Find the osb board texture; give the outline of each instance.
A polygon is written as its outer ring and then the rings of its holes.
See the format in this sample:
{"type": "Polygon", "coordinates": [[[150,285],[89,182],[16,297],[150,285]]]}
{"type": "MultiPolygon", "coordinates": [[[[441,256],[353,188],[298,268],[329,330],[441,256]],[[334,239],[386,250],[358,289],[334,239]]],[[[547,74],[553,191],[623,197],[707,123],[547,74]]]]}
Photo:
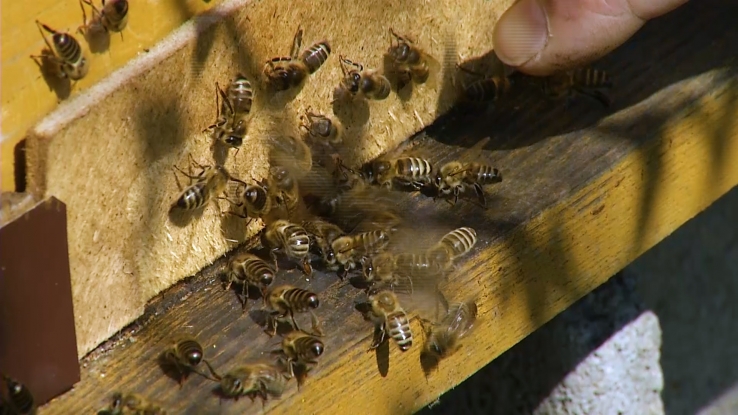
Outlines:
{"type": "MultiPolygon", "coordinates": [[[[5,191],[13,190],[13,149],[24,136],[29,128],[56,107],[60,101],[73,97],[99,81],[154,44],[193,16],[218,4],[221,1],[184,0],[130,1],[128,26],[123,33],[123,37],[113,32],[109,38],[98,36],[92,39],[92,48],[81,34],[75,33],[83,18],[78,1],[41,0],[29,2],[10,0],[2,0],[0,4],[3,22],[0,32],[0,55],[2,63],[0,94],[2,105],[2,137],[0,144],[0,188],[5,191]],[[53,89],[49,86],[36,65],[28,56],[39,54],[45,45],[35,23],[36,19],[57,30],[71,32],[80,43],[90,62],[90,70],[86,77],[73,85],[62,82],[52,82],[53,89]]],[[[95,5],[99,7],[101,0],[94,0],[95,5]]],[[[91,14],[87,8],[88,20],[91,14]]]]}
{"type": "MultiPolygon", "coordinates": [[[[449,1],[433,3],[384,1],[366,3],[327,1],[312,2],[255,1],[198,36],[193,41],[148,72],[134,78],[52,136],[33,131],[28,142],[29,187],[64,200],[69,210],[69,243],[79,348],[81,356],[141,314],[142,305],[163,289],[201,269],[235,245],[223,236],[241,242],[257,232],[260,222],[253,222],[248,229],[233,229],[233,221],[224,221],[214,204],[182,226],[171,222],[167,210],[178,194],[172,165],[186,166],[189,153],[200,163],[211,164],[224,155],[210,153],[210,139],[200,131],[215,119],[214,82],[224,84],[240,70],[254,81],[268,58],[288,54],[298,24],[305,29],[304,46],[327,38],[332,43],[333,55],[294,98],[286,94],[268,98],[258,89],[248,137],[235,159],[232,152],[224,163],[233,175],[247,180],[263,178],[267,165],[263,135],[275,129],[295,129],[299,114],[308,107],[330,114],[332,94],[340,79],[339,53],[375,69],[382,66],[382,56],[389,46],[388,26],[412,37],[440,62],[451,50],[453,63],[490,52],[492,27],[509,2],[475,2],[449,1]]],[[[411,96],[391,94],[387,100],[363,105],[342,120],[348,131],[341,153],[349,164],[367,161],[420,129],[450,107],[456,89],[439,67],[427,83],[414,89],[411,96]]]]}
{"type": "MultiPolygon", "coordinates": [[[[738,7],[731,1],[710,0],[707,5],[694,3],[647,25],[631,41],[595,65],[617,76],[617,86],[612,92],[614,106],[608,111],[583,97],[568,108],[541,100],[521,101],[488,113],[445,116],[402,150],[427,155],[436,164],[460,157],[484,136],[492,138],[477,158],[500,167],[506,179],[488,190],[490,207],[484,212],[469,202],[451,206],[416,195],[397,193],[397,202],[412,218],[411,224],[449,229],[463,224],[476,227],[480,242],[442,289],[451,300],[476,296],[479,304],[479,322],[460,350],[426,378],[421,370],[416,345],[404,354],[391,344],[388,358],[367,353],[372,328],[352,307],[363,295],[331,276],[317,274],[308,282],[293,272],[281,272],[277,279],[320,292],[323,303],[318,310],[326,336],[326,353],[299,392],[293,382],[285,396],[266,405],[266,413],[356,413],[393,414],[410,413],[434,400],[586,294],[738,184],[738,168],[729,161],[738,157],[738,63],[733,52],[738,46],[738,28],[732,23],[738,7]]],[[[274,348],[277,342],[264,336],[254,320],[262,304],[255,300],[244,315],[232,291],[224,291],[216,277],[225,260],[202,275],[177,286],[153,303],[147,320],[84,359],[83,381],[71,392],[41,410],[43,414],[81,413],[102,407],[113,390],[138,392],[157,400],[174,413],[262,413],[261,403],[218,401],[211,382],[192,376],[180,390],[172,379],[164,376],[153,359],[177,334],[195,335],[207,348],[205,354],[219,370],[225,370],[274,348]]]]}

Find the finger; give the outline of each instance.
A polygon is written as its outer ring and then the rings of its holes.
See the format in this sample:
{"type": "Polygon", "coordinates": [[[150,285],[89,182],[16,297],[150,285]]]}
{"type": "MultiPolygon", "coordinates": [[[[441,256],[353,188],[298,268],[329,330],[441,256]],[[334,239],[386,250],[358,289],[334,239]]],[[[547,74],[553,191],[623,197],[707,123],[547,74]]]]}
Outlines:
{"type": "Polygon", "coordinates": [[[605,55],[626,41],[648,20],[668,12],[685,3],[688,0],[519,0],[505,12],[498,22],[494,30],[494,48],[498,57],[505,63],[531,75],[546,75],[558,70],[568,69],[588,63],[605,55]]]}

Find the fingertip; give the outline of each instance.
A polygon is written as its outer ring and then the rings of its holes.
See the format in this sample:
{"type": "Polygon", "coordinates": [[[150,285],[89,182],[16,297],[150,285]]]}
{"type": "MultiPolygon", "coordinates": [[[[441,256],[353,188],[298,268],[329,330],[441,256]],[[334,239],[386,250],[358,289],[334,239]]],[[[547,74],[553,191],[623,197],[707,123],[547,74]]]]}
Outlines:
{"type": "Polygon", "coordinates": [[[520,0],[511,6],[501,17],[494,29],[493,39],[495,52],[502,62],[513,67],[519,67],[537,56],[545,47],[549,33],[546,13],[543,7],[535,0],[520,0]]]}

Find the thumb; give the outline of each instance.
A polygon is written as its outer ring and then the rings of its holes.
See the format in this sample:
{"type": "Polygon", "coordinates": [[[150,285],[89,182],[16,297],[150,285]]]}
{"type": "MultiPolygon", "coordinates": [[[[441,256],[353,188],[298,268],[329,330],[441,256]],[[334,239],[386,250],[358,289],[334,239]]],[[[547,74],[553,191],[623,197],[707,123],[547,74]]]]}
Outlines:
{"type": "Polygon", "coordinates": [[[567,69],[585,64],[605,55],[626,41],[648,20],[666,13],[683,4],[688,0],[519,0],[503,14],[494,29],[494,48],[497,55],[503,62],[523,72],[533,75],[547,75],[555,71],[567,69]]]}

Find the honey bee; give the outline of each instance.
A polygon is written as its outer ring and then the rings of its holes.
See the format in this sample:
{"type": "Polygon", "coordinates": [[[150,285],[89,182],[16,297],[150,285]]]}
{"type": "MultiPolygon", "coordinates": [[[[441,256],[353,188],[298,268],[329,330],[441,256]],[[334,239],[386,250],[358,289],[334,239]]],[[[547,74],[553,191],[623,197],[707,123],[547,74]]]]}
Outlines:
{"type": "Polygon", "coordinates": [[[270,162],[274,165],[284,166],[293,170],[299,170],[303,172],[309,172],[312,167],[313,159],[311,150],[304,140],[289,134],[281,134],[277,135],[272,135],[267,138],[270,149],[270,162]]]}
{"type": "Polygon", "coordinates": [[[257,362],[241,365],[234,368],[222,376],[218,375],[214,370],[210,364],[206,361],[209,370],[215,381],[219,381],[221,391],[225,397],[237,399],[242,396],[248,396],[252,398],[259,395],[264,402],[270,397],[278,398],[282,396],[287,384],[287,380],[280,369],[276,365],[268,363],[257,362]]]}
{"type": "Polygon", "coordinates": [[[407,351],[412,346],[413,338],[408,316],[401,306],[395,294],[392,291],[384,290],[372,292],[369,297],[371,308],[370,315],[377,325],[380,336],[373,341],[370,350],[376,349],[390,336],[396,343],[402,352],[407,351]]]}
{"type": "Polygon", "coordinates": [[[238,73],[233,81],[231,81],[227,89],[227,101],[230,102],[235,118],[239,119],[249,115],[253,104],[254,92],[250,82],[243,74],[238,73]]]}
{"type": "Polygon", "coordinates": [[[382,230],[374,230],[352,235],[347,235],[336,238],[331,245],[331,247],[335,254],[337,262],[344,266],[344,276],[350,270],[354,269],[359,261],[363,258],[377,253],[385,248],[389,243],[390,238],[388,233],[382,230]]]}
{"type": "Polygon", "coordinates": [[[344,232],[339,226],[319,219],[315,219],[301,223],[303,227],[312,237],[310,241],[313,241],[319,250],[323,260],[329,270],[335,270],[337,262],[335,253],[332,248],[332,243],[339,237],[343,236],[344,232]]]}
{"type": "Polygon", "coordinates": [[[358,96],[366,99],[375,100],[383,100],[387,98],[391,90],[391,85],[388,79],[378,71],[369,69],[365,70],[363,64],[351,61],[341,56],[339,56],[343,77],[338,87],[334,93],[335,100],[345,96],[354,97],[358,96]]]}
{"type": "Polygon", "coordinates": [[[417,253],[405,253],[393,254],[385,252],[368,258],[363,261],[363,270],[364,280],[372,285],[378,283],[395,291],[399,290],[414,293],[414,285],[418,282],[426,283],[436,281],[444,274],[448,261],[441,258],[439,254],[417,253]]]}
{"type": "Polygon", "coordinates": [[[462,100],[474,104],[481,104],[494,102],[509,91],[511,87],[510,79],[506,76],[494,75],[496,76],[488,76],[472,71],[461,66],[457,65],[459,69],[480,79],[477,80],[463,87],[462,100]]]}
{"type": "Polygon", "coordinates": [[[230,147],[239,149],[242,144],[247,132],[247,123],[243,115],[237,112],[231,100],[216,82],[216,122],[206,128],[203,132],[210,131],[213,138],[218,141],[230,147]],[[218,101],[222,97],[222,104],[218,101]]]}
{"type": "Polygon", "coordinates": [[[324,353],[324,343],[317,337],[299,332],[290,332],[282,339],[282,349],[279,351],[286,357],[287,377],[291,378],[295,376],[294,370],[296,366],[302,366],[309,370],[311,366],[317,364],[317,359],[324,353]]]}
{"type": "Polygon", "coordinates": [[[85,77],[89,70],[89,63],[78,41],[69,33],[59,32],[36,20],[37,25],[47,47],[47,51],[42,53],[42,55],[35,55],[31,56],[40,66],[44,66],[39,61],[47,60],[51,62],[57,70],[56,75],[62,78],[67,78],[73,81],[79,80],[85,77]],[[52,35],[52,45],[49,42],[44,32],[45,31],[52,35]]]}
{"type": "MultiPolygon", "coordinates": [[[[180,195],[172,206],[173,209],[192,210],[200,209],[212,199],[226,190],[227,184],[230,179],[230,175],[223,166],[217,165],[213,168],[212,166],[204,166],[197,163],[190,156],[191,162],[201,169],[200,173],[194,176],[183,171],[176,166],[175,167],[179,172],[189,178],[191,183],[180,195]]],[[[179,182],[175,175],[175,179],[179,186],[179,182]]]]}
{"type": "Polygon", "coordinates": [[[248,184],[241,182],[243,186],[243,190],[238,201],[229,200],[230,203],[242,209],[243,214],[231,213],[242,218],[249,218],[254,219],[259,218],[263,218],[270,213],[274,205],[273,200],[269,191],[269,184],[264,181],[259,181],[255,184],[248,184]]]}
{"type": "Polygon", "coordinates": [[[482,206],[486,206],[486,200],[482,186],[493,183],[498,183],[502,180],[502,176],[498,169],[486,164],[474,162],[468,163],[463,163],[459,161],[451,161],[442,166],[436,174],[434,183],[440,196],[446,196],[453,195],[454,203],[456,203],[460,194],[469,186],[473,188],[482,206]]]}
{"type": "Polygon", "coordinates": [[[276,332],[278,322],[284,320],[289,316],[292,326],[297,331],[302,331],[299,327],[293,314],[309,312],[311,315],[313,330],[320,335],[319,322],[313,310],[319,307],[320,303],[318,297],[315,293],[289,285],[281,285],[270,289],[265,297],[266,308],[271,311],[271,315],[268,324],[267,334],[273,336],[276,332]]]}
{"type": "Polygon", "coordinates": [[[282,166],[271,166],[270,171],[271,181],[269,189],[272,191],[276,204],[284,206],[288,214],[290,214],[294,212],[300,200],[299,193],[298,184],[289,170],[282,166]]]}
{"type": "MultiPolygon", "coordinates": [[[[6,385],[8,398],[7,405],[10,414],[28,414],[35,413],[35,403],[34,398],[29,389],[24,385],[18,381],[3,374],[3,379],[6,385]]],[[[0,398],[2,398],[2,394],[0,394],[0,398]]],[[[4,409],[1,406],[0,409],[4,409]]]]}
{"type": "Polygon", "coordinates": [[[108,2],[102,0],[103,11],[98,10],[90,0],[80,0],[80,5],[82,9],[84,22],[77,31],[84,34],[86,31],[97,32],[103,30],[106,32],[117,32],[121,33],[121,38],[123,37],[122,32],[127,25],[128,19],[128,0],[108,0],[108,2]],[[92,9],[93,17],[88,24],[85,10],[81,3],[89,5],[92,9]]]}
{"type": "Polygon", "coordinates": [[[393,65],[393,69],[397,76],[398,90],[403,88],[412,81],[419,84],[425,83],[428,79],[430,74],[429,60],[429,56],[419,48],[407,37],[399,35],[390,27],[390,46],[386,55],[391,61],[393,65]]]}
{"type": "Polygon", "coordinates": [[[146,398],[138,394],[124,394],[117,392],[112,395],[112,402],[109,408],[99,411],[97,415],[166,415],[166,411],[158,405],[148,401],[146,398]]]}
{"type": "Polygon", "coordinates": [[[579,93],[593,98],[599,101],[603,106],[608,107],[611,105],[611,99],[601,90],[613,88],[612,78],[604,71],[591,68],[579,68],[573,70],[562,72],[548,77],[543,80],[542,86],[542,90],[545,95],[553,99],[570,98],[572,94],[579,93]]]}
{"type": "Polygon", "coordinates": [[[385,159],[375,160],[371,165],[373,177],[377,184],[388,188],[392,188],[393,182],[419,190],[432,182],[432,176],[433,166],[428,160],[416,157],[403,157],[389,160],[385,159]]]}
{"type": "Polygon", "coordinates": [[[241,295],[243,298],[242,305],[245,310],[248,297],[248,290],[249,286],[253,286],[258,287],[261,293],[264,298],[266,290],[273,281],[277,271],[268,263],[254,254],[248,253],[245,253],[234,256],[229,263],[228,282],[226,289],[230,289],[231,284],[235,283],[243,285],[241,295]]]}
{"type": "Polygon", "coordinates": [[[426,328],[426,340],[423,353],[431,356],[438,360],[448,357],[459,349],[458,341],[466,335],[471,329],[476,321],[477,313],[477,306],[474,301],[470,300],[462,303],[451,304],[447,313],[443,320],[437,325],[426,328]]]}
{"type": "Polygon", "coordinates": [[[197,370],[197,366],[203,361],[203,348],[195,339],[186,338],[178,341],[161,353],[161,360],[164,364],[174,368],[180,375],[180,386],[187,377],[190,372],[201,373],[197,370]]]}
{"type": "Polygon", "coordinates": [[[309,255],[310,238],[305,229],[300,226],[283,219],[279,219],[267,225],[264,234],[265,243],[271,247],[270,253],[276,264],[277,262],[275,252],[280,250],[284,252],[287,257],[302,261],[302,268],[306,275],[312,275],[312,270],[309,255]]]}
{"type": "Polygon", "coordinates": [[[310,75],[316,72],[328,58],[331,52],[331,48],[329,42],[325,40],[314,44],[305,50],[298,56],[303,34],[302,28],[299,27],[294,37],[292,49],[289,57],[276,57],[266,62],[263,72],[266,78],[266,83],[268,87],[276,91],[284,91],[299,85],[310,75]]]}
{"type": "Polygon", "coordinates": [[[469,227],[460,227],[445,234],[437,244],[429,250],[429,253],[434,260],[439,262],[444,261],[448,263],[463,255],[468,254],[475,245],[477,241],[477,235],[475,230],[469,227]]]}
{"type": "Polygon", "coordinates": [[[343,126],[336,118],[320,114],[313,113],[309,107],[304,116],[300,117],[302,121],[301,126],[307,133],[309,137],[322,143],[329,145],[336,145],[342,143],[343,139],[343,126]]]}

